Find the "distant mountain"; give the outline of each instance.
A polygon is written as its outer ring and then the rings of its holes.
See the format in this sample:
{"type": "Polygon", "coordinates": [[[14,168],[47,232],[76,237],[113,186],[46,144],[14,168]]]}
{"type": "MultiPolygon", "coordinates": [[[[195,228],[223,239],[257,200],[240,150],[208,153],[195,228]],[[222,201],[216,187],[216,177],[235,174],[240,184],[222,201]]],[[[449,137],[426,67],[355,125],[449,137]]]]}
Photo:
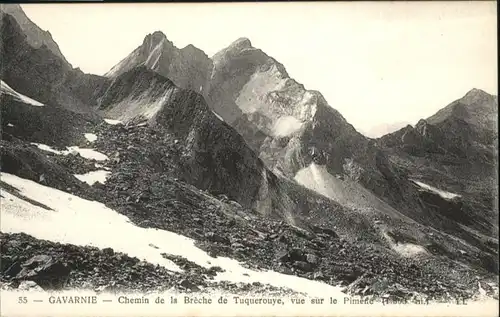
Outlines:
{"type": "Polygon", "coordinates": [[[212,65],[211,61],[205,53],[192,45],[179,49],[172,44],[162,32],[157,31],[146,36],[141,46],[137,48],[129,55],[110,70],[105,76],[110,78],[118,76],[138,66],[144,66],[170,79],[179,87],[199,92],[202,92],[207,83],[207,77],[212,65]]]}
{"type": "Polygon", "coordinates": [[[470,125],[482,129],[487,129],[493,131],[497,129],[498,121],[497,115],[498,111],[498,96],[491,95],[482,90],[475,88],[471,90],[464,96],[442,109],[426,120],[430,124],[436,125],[452,118],[465,121],[470,125]]]}
{"type": "Polygon", "coordinates": [[[406,126],[411,125],[409,122],[403,121],[402,122],[386,123],[379,124],[372,127],[365,131],[360,131],[362,134],[368,137],[373,138],[378,138],[390,133],[394,132],[406,126]]]}
{"type": "MultiPolygon", "coordinates": [[[[310,164],[298,171],[293,181],[270,171],[235,130],[211,110],[200,94],[176,87],[173,82],[144,66],[139,66],[116,77],[100,98],[100,110],[105,117],[122,121],[125,125],[147,126],[155,136],[160,131],[166,131],[167,135],[148,140],[141,136],[136,146],[143,147],[143,151],[157,152],[150,163],[160,170],[215,195],[222,193],[243,206],[260,214],[306,228],[317,225],[330,227],[334,224],[337,232],[347,239],[358,239],[362,230],[364,238],[373,243],[392,243],[378,240],[377,233],[365,228],[365,224],[370,223],[377,219],[383,219],[385,229],[397,235],[404,231],[407,239],[419,241],[429,233],[426,225],[455,233],[469,241],[469,236],[453,223],[443,223],[441,219],[422,212],[411,216],[407,209],[393,207],[395,199],[391,201],[390,191],[399,195],[402,201],[415,204],[418,193],[416,185],[396,173],[394,183],[387,182],[386,175],[391,175],[391,166],[373,140],[369,140],[360,135],[329,107],[319,108],[325,111],[321,116],[338,120],[328,125],[322,120],[316,121],[319,131],[335,131],[333,123],[351,133],[350,138],[345,136],[343,149],[358,153],[349,142],[357,142],[357,147],[365,146],[372,147],[357,160],[365,164],[362,168],[355,162],[347,160],[342,174],[329,174],[327,157],[312,153],[310,164]],[[363,186],[377,179],[377,173],[381,173],[379,191],[369,191],[363,186]],[[386,193],[380,191],[387,185],[386,193]],[[381,198],[384,194],[389,203],[381,198]]],[[[335,142],[327,142],[331,136],[327,135],[323,142],[337,146],[335,142]]],[[[134,134],[133,139],[140,137],[134,134]]]]}
{"type": "Polygon", "coordinates": [[[493,190],[497,185],[496,178],[493,172],[498,163],[498,136],[497,132],[498,108],[498,97],[477,89],[473,89],[464,96],[445,107],[429,118],[420,120],[415,127],[409,126],[380,138],[379,143],[384,147],[394,163],[409,172],[409,177],[448,192],[457,193],[464,197],[462,205],[454,207],[454,211],[446,211],[450,206],[439,208],[435,201],[431,203],[438,212],[451,213],[446,216],[487,235],[495,235],[499,230],[495,220],[498,216],[498,207],[494,204],[498,194],[493,190]]]}
{"type": "Polygon", "coordinates": [[[479,89],[472,89],[467,94],[440,110],[429,118],[420,120],[414,127],[408,126],[398,131],[384,136],[380,139],[386,146],[403,148],[411,154],[434,152],[439,153],[450,153],[459,157],[469,157],[475,160],[484,160],[492,162],[496,146],[495,142],[498,137],[496,132],[497,128],[498,98],[479,89]]]}

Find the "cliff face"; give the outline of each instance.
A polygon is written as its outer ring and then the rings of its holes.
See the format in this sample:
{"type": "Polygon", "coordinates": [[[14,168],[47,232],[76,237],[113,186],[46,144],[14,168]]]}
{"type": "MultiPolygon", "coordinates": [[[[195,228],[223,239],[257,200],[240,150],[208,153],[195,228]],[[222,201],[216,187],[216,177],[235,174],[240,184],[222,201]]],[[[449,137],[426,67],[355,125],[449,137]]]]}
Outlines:
{"type": "MultiPolygon", "coordinates": [[[[270,169],[290,179],[298,179],[300,183],[310,188],[322,187],[323,178],[337,179],[342,192],[347,191],[348,185],[340,179],[348,179],[360,184],[385,200],[394,207],[403,207],[409,204],[405,199],[403,191],[412,191],[399,172],[391,164],[376,143],[357,132],[343,117],[340,113],[331,107],[319,92],[305,89],[303,85],[290,78],[283,65],[260,50],[253,47],[248,39],[242,37],[213,57],[214,63],[207,100],[213,109],[238,131],[270,169]],[[304,181],[304,174],[312,173],[313,165],[320,166],[323,174],[312,183],[304,181]]],[[[330,190],[329,198],[335,198],[330,190]]],[[[349,203],[357,204],[357,200],[349,203]]]]}
{"type": "Polygon", "coordinates": [[[184,179],[202,189],[226,194],[248,208],[253,208],[261,201],[270,197],[260,197],[261,187],[268,183],[267,172],[264,165],[236,132],[232,128],[222,121],[209,109],[201,95],[195,92],[179,88],[171,81],[144,66],[140,66],[118,76],[102,97],[100,107],[106,117],[132,123],[147,122],[149,126],[167,130],[183,147],[183,153],[179,163],[182,167],[184,179]]]}

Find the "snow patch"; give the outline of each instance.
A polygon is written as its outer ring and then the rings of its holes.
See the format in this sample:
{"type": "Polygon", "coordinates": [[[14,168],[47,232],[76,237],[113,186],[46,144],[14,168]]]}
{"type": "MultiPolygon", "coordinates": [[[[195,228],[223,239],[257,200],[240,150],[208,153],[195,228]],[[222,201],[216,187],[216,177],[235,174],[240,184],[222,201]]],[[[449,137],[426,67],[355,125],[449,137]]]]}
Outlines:
{"type": "MultiPolygon", "coordinates": [[[[362,214],[371,214],[381,212],[386,215],[390,215],[397,218],[405,218],[402,214],[354,180],[344,176],[341,180],[339,175],[335,176],[329,173],[325,165],[319,165],[312,163],[308,166],[303,168],[296,173],[294,180],[301,185],[335,201],[354,212],[362,214]]],[[[414,223],[412,219],[406,218],[410,223],[414,223]]]]}
{"type": "Polygon", "coordinates": [[[419,245],[408,243],[398,243],[394,245],[393,244],[393,249],[397,252],[403,256],[407,257],[411,257],[420,254],[427,254],[427,252],[424,247],[423,247],[419,245]]]}
{"type": "Polygon", "coordinates": [[[90,142],[93,142],[97,140],[97,136],[95,134],[91,133],[85,133],[84,135],[86,139],[90,142]]]}
{"type": "Polygon", "coordinates": [[[487,291],[483,289],[483,288],[480,282],[478,280],[478,289],[480,296],[485,297],[486,297],[487,291]]]}
{"type": "Polygon", "coordinates": [[[108,157],[104,154],[88,148],[80,148],[76,146],[73,146],[68,148],[68,154],[71,153],[78,153],[83,157],[89,159],[93,159],[97,161],[104,161],[108,159],[108,157]]]}
{"type": "Polygon", "coordinates": [[[419,186],[424,189],[435,193],[442,197],[442,198],[451,200],[452,199],[459,197],[461,197],[461,195],[445,191],[439,189],[424,183],[418,181],[412,180],[413,182],[419,186]]]}
{"type": "Polygon", "coordinates": [[[302,99],[299,104],[300,106],[296,108],[300,110],[300,118],[307,121],[312,120],[317,110],[316,100],[314,95],[310,92],[306,91],[303,95],[302,99]]]}
{"type": "Polygon", "coordinates": [[[22,103],[29,104],[35,106],[43,106],[45,105],[31,98],[19,93],[6,84],[4,81],[0,80],[0,94],[6,94],[12,96],[19,101],[24,102],[22,103]]]}
{"type": "Polygon", "coordinates": [[[212,111],[213,113],[219,120],[224,122],[224,119],[218,114],[214,111],[212,111]]]}
{"type": "Polygon", "coordinates": [[[289,136],[293,134],[302,128],[303,123],[299,121],[299,120],[292,116],[283,116],[278,119],[275,123],[273,127],[273,132],[274,136],[279,137],[284,137],[289,136]]]}
{"type": "Polygon", "coordinates": [[[44,151],[51,152],[60,155],[67,155],[73,153],[77,153],[81,155],[83,157],[89,159],[93,159],[99,161],[104,161],[108,159],[106,155],[96,151],[92,149],[84,148],[80,148],[76,146],[68,147],[67,150],[62,151],[56,150],[49,146],[44,144],[36,143],[32,142],[31,144],[35,145],[40,149],[44,151]]]}
{"type": "Polygon", "coordinates": [[[111,125],[123,124],[123,122],[118,120],[108,119],[104,119],[105,122],[111,125]]]}
{"type": "Polygon", "coordinates": [[[48,152],[50,152],[56,154],[63,155],[67,155],[62,151],[56,150],[49,146],[44,144],[36,143],[32,142],[31,144],[36,146],[41,150],[48,152]]]}
{"type": "Polygon", "coordinates": [[[115,251],[125,253],[164,267],[173,271],[182,270],[171,261],[162,257],[160,253],[166,253],[181,256],[204,267],[219,266],[226,271],[218,274],[216,280],[248,283],[257,282],[273,285],[277,287],[286,287],[301,292],[305,292],[310,295],[321,296],[327,293],[331,296],[344,296],[340,287],[332,286],[316,281],[270,271],[256,271],[245,268],[237,261],[229,258],[221,257],[213,258],[204,251],[196,247],[192,239],[164,230],[137,227],[126,217],[98,202],[86,200],[76,196],[6,173],[1,173],[2,181],[16,188],[24,196],[47,206],[54,211],[49,211],[19,198],[3,190],[0,227],[2,232],[15,233],[23,232],[37,238],[62,243],[86,246],[90,245],[101,248],[112,247],[115,251]],[[151,243],[159,248],[150,247],[151,243]]]}
{"type": "Polygon", "coordinates": [[[80,180],[80,181],[88,183],[90,185],[92,185],[97,182],[104,184],[107,178],[111,173],[109,171],[103,170],[99,170],[97,171],[93,171],[83,174],[75,174],[74,176],[80,180]]]}
{"type": "Polygon", "coordinates": [[[162,54],[162,47],[164,43],[165,39],[162,39],[151,51],[145,63],[150,69],[155,69],[158,64],[160,58],[162,54]]]}
{"type": "Polygon", "coordinates": [[[14,125],[10,123],[8,123],[7,126],[10,127],[14,127],[14,125]]]}

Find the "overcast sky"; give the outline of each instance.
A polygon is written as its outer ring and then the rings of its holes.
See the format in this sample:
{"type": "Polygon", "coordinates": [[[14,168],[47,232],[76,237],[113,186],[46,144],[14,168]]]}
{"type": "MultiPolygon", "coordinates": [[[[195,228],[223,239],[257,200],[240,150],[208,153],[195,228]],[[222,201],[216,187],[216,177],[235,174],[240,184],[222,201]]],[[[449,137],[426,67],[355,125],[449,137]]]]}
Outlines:
{"type": "Polygon", "coordinates": [[[70,63],[86,72],[102,75],[143,42],[146,34],[161,30],[179,49],[191,43],[211,56],[241,36],[249,38],[253,45],[283,63],[290,75],[308,89],[320,91],[331,105],[342,113],[346,119],[358,129],[365,131],[381,124],[404,122],[416,123],[418,119],[429,116],[475,87],[494,94],[497,90],[496,2],[411,2],[245,3],[208,3],[184,4],[180,3],[130,4],[22,4],[25,13],[41,28],[49,31],[70,63]]]}

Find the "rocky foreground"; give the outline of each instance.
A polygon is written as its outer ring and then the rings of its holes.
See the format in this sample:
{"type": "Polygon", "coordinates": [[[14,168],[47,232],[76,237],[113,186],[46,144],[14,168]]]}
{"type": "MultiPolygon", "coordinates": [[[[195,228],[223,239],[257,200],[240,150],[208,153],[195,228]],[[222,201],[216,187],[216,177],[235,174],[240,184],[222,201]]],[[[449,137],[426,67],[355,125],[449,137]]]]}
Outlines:
{"type": "Polygon", "coordinates": [[[216,274],[223,270],[216,266],[206,269],[185,259],[170,255],[164,254],[165,257],[171,260],[184,270],[183,274],[170,271],[160,266],[148,263],[122,253],[115,253],[112,248],[102,249],[91,247],[82,247],[36,239],[26,234],[10,234],[0,233],[0,245],[2,254],[0,283],[3,289],[59,290],[89,289],[98,292],[135,292],[148,293],[158,292],[209,293],[215,291],[227,291],[237,294],[243,294],[247,292],[286,295],[295,293],[289,290],[256,283],[250,284],[222,282],[213,281],[216,274]]]}
{"type": "MultiPolygon", "coordinates": [[[[15,138],[2,144],[2,153],[8,153],[11,164],[2,168],[5,172],[20,175],[26,174],[26,166],[11,163],[25,161],[28,156],[37,163],[31,165],[31,178],[46,185],[89,199],[98,201],[127,216],[138,226],[168,230],[194,239],[199,247],[213,256],[224,256],[236,259],[253,269],[264,270],[268,269],[344,287],[345,292],[356,295],[391,296],[399,298],[411,298],[422,295],[435,300],[451,298],[474,298],[479,292],[479,286],[489,295],[499,298],[494,286],[496,276],[479,267],[472,269],[441,254],[437,246],[426,246],[430,254],[405,257],[374,243],[360,233],[358,241],[349,241],[342,238],[333,230],[317,226],[308,231],[277,220],[264,218],[222,195],[203,191],[181,181],[182,174],[177,167],[184,146],[167,133],[142,126],[109,125],[102,123],[93,131],[98,137],[96,142],[85,144],[109,156],[109,160],[101,162],[86,159],[77,154],[63,156],[46,152],[15,138]],[[71,175],[105,168],[112,172],[104,184],[96,183],[90,186],[77,180],[71,175]],[[58,166],[57,177],[39,177],[50,174],[52,166],[58,166]]],[[[178,264],[186,272],[176,273],[115,252],[111,249],[100,250],[96,248],[67,245],[38,240],[24,234],[2,234],[2,282],[10,287],[18,287],[22,281],[32,281],[44,289],[62,289],[80,287],[107,290],[149,291],[176,290],[198,292],[209,290],[228,290],[241,293],[246,290],[285,293],[289,291],[268,286],[213,282],[213,278],[221,268],[205,269],[185,259],[166,254],[164,256],[178,264]]],[[[9,190],[5,183],[2,190],[9,190]]]]}

